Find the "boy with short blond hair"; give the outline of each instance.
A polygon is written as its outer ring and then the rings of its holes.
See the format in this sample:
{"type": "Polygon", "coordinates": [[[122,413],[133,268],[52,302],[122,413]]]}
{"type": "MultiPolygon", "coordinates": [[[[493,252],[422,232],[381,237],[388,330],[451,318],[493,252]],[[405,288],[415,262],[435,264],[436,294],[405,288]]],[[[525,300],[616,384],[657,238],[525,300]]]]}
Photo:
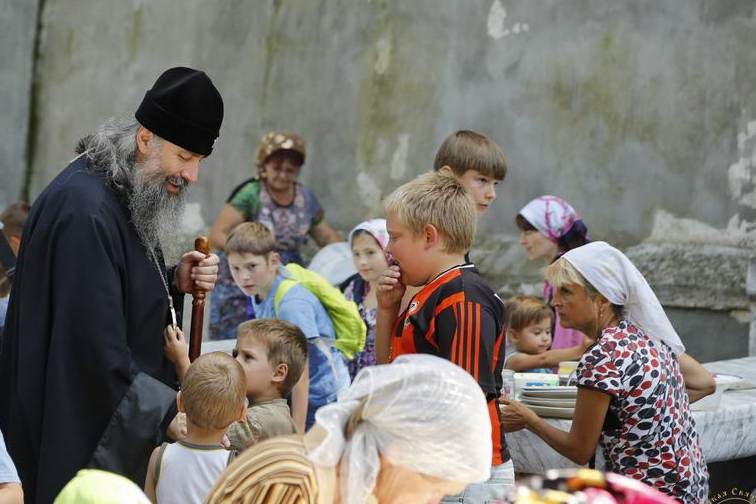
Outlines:
{"type": "MultiPolygon", "coordinates": [[[[436,154],[433,167],[434,171],[455,177],[468,190],[475,204],[475,208],[479,217],[483,215],[496,198],[496,186],[505,179],[507,171],[506,159],[502,148],[485,135],[471,130],[459,130],[446,137],[440,146],[436,154]]],[[[405,308],[410,298],[418,292],[420,288],[408,287],[401,309],[405,308]]],[[[464,257],[466,262],[471,262],[468,249],[464,257]]]]}
{"type": "Polygon", "coordinates": [[[492,480],[465,494],[475,502],[473,494],[481,499],[503,498],[508,488],[501,479],[513,478],[513,469],[504,442],[497,401],[501,387],[501,371],[503,363],[504,320],[503,303],[481,278],[473,265],[466,262],[464,255],[471,247],[477,219],[475,202],[459,180],[441,172],[425,173],[394,191],[384,202],[390,239],[388,250],[397,262],[379,280],[376,346],[379,361],[390,361],[406,353],[426,353],[445,358],[465,369],[477,380],[487,398],[493,438],[492,480]],[[407,285],[424,287],[412,297],[407,309],[400,314],[399,307],[407,285]]]}
{"type": "Polygon", "coordinates": [[[289,322],[298,327],[307,339],[308,361],[306,370],[291,392],[292,416],[299,431],[303,432],[313,424],[315,413],[319,407],[336,400],[338,392],[347,388],[350,382],[345,358],[335,346],[336,334],[330,316],[317,297],[299,282],[287,289],[277,301],[276,294],[281,284],[290,274],[282,267],[280,257],[276,249],[275,234],[263,224],[258,222],[245,222],[233,229],[226,243],[225,250],[232,276],[236,284],[250,299],[255,314],[258,319],[277,319],[289,322]]]}
{"type": "Polygon", "coordinates": [[[252,445],[269,438],[281,435],[295,434],[297,430],[292,418],[286,398],[300,378],[307,365],[307,341],[301,330],[293,324],[281,320],[269,319],[258,319],[242,323],[238,328],[236,345],[233,351],[233,356],[244,370],[246,379],[246,394],[250,404],[244,422],[233,423],[227,434],[232,448],[241,451],[252,445]]]}
{"type": "Polygon", "coordinates": [[[225,469],[233,454],[223,447],[222,442],[229,425],[244,418],[245,410],[245,377],[241,365],[230,356],[220,351],[199,356],[190,366],[182,380],[182,390],[177,393],[178,411],[186,414],[187,435],[184,439],[171,444],[165,443],[155,449],[150,457],[144,491],[153,503],[167,504],[172,503],[202,503],[219,475],[225,469]]]}

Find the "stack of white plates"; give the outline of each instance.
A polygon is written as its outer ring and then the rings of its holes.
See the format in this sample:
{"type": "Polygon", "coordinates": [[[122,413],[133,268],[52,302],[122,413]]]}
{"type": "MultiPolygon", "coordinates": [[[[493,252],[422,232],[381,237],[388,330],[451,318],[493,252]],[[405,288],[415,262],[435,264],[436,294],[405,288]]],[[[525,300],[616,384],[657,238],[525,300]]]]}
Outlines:
{"type": "Polygon", "coordinates": [[[520,390],[520,400],[541,417],[564,418],[573,419],[575,403],[577,395],[577,387],[573,386],[559,386],[555,387],[525,387],[520,390]]]}

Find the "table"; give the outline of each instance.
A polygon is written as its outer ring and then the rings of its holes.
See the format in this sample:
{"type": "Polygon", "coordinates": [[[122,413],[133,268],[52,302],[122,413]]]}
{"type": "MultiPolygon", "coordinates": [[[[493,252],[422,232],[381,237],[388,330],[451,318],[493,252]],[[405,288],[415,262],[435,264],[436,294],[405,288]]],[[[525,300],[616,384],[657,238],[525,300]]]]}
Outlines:
{"type": "MultiPolygon", "coordinates": [[[[756,455],[756,388],[745,390],[728,390],[724,392],[721,405],[715,411],[694,411],[693,415],[705,458],[708,463],[747,457],[756,455]]],[[[506,441],[513,459],[516,473],[541,473],[548,469],[557,468],[571,468],[579,466],[559,454],[533,433],[527,430],[523,430],[506,434],[506,441]]],[[[703,364],[707,369],[713,372],[740,376],[756,385],[756,356],[737,359],[719,361],[703,364]]],[[[547,419],[548,423],[568,432],[572,421],[563,419],[547,419]]],[[[596,460],[598,469],[603,467],[603,459],[598,448],[596,460]]]]}

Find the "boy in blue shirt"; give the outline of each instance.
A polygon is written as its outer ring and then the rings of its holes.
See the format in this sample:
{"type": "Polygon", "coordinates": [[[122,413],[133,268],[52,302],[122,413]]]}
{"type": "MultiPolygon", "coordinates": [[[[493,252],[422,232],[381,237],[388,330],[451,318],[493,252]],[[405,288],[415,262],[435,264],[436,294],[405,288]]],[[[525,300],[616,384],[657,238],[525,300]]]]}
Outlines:
{"type": "Polygon", "coordinates": [[[258,222],[246,222],[234,228],[227,240],[225,250],[233,279],[238,286],[251,300],[257,318],[285,320],[299,327],[308,340],[308,367],[291,392],[292,416],[297,426],[302,432],[313,424],[315,413],[320,406],[336,401],[338,392],[348,388],[350,381],[345,359],[342,353],[334,347],[335,335],[333,324],[326,310],[314,294],[300,284],[296,284],[285,292],[279,303],[275,303],[276,293],[281,283],[288,275],[276,250],[275,235],[264,225],[258,222]]]}

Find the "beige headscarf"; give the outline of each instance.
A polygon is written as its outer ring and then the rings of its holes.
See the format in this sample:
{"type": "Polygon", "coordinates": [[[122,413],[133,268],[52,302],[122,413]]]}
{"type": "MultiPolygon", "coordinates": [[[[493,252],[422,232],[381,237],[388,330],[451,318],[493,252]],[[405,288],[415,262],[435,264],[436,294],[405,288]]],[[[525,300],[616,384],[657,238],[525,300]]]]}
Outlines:
{"type": "Polygon", "coordinates": [[[311,462],[307,459],[301,438],[296,436],[282,436],[263,441],[246,450],[224,470],[211,491],[206,502],[210,504],[318,504],[318,488],[315,470],[311,462]]]}

